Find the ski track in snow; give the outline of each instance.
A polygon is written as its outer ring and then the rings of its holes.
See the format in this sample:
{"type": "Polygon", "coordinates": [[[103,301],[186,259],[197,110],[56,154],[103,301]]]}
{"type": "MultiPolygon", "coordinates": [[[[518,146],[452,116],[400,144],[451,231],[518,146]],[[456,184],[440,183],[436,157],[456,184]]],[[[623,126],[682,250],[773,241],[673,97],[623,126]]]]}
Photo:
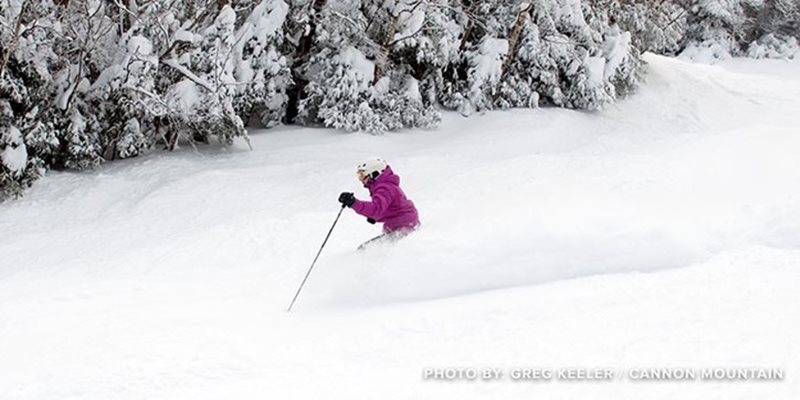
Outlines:
{"type": "Polygon", "coordinates": [[[645,391],[650,399],[795,399],[798,393],[800,248],[800,63],[735,59],[720,66],[703,66],[648,54],[649,76],[640,93],[597,114],[555,109],[496,111],[467,119],[448,113],[439,130],[395,132],[381,137],[293,127],[251,133],[254,152],[241,143],[229,149],[203,148],[116,162],[86,173],[50,173],[22,199],[0,207],[0,399],[148,399],[495,398],[640,398],[645,391]],[[775,366],[787,369],[787,380],[777,383],[561,384],[427,382],[420,377],[424,366],[555,366],[775,366]],[[346,209],[291,315],[284,311],[335,216],[339,191],[354,191],[363,198],[353,170],[358,161],[373,154],[387,158],[420,211],[423,228],[397,244],[356,252],[354,247],[380,231],[346,209]]]}

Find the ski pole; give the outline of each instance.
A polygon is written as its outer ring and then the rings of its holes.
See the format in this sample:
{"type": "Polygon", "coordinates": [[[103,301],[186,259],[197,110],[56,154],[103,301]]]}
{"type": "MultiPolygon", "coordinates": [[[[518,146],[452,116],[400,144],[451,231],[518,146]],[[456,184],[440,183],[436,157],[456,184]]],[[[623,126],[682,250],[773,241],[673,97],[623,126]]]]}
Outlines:
{"type": "Polygon", "coordinates": [[[330,229],[321,246],[312,263],[300,285],[291,303],[286,311],[290,312],[292,307],[310,274],[321,253],[340,217],[346,205],[342,205],[333,224],[330,229]]]}

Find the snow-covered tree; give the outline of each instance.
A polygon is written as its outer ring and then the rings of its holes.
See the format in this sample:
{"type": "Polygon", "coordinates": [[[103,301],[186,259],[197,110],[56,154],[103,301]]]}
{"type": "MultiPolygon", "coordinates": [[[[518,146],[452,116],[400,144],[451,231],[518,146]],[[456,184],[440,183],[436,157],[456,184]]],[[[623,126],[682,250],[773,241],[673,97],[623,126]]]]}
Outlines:
{"type": "Polygon", "coordinates": [[[763,0],[759,7],[751,7],[746,11],[751,17],[748,21],[749,38],[748,43],[744,43],[742,50],[748,57],[761,58],[792,58],[800,55],[800,47],[797,43],[800,39],[800,0],[763,0]]]}
{"type": "Polygon", "coordinates": [[[640,1],[606,0],[595,0],[591,2],[595,10],[602,9],[607,10],[612,23],[616,23],[623,30],[631,32],[631,44],[641,52],[649,51],[660,54],[674,55],[680,50],[684,40],[687,25],[686,20],[688,13],[681,1],[646,0],[640,1]]]}
{"type": "Polygon", "coordinates": [[[283,0],[263,0],[254,7],[247,19],[243,21],[237,32],[234,56],[236,63],[234,71],[237,85],[234,106],[240,117],[246,122],[256,117],[265,128],[275,126],[283,120],[288,103],[288,96],[286,92],[292,82],[291,73],[288,58],[281,53],[284,49],[284,27],[290,6],[283,0]]]}
{"type": "Polygon", "coordinates": [[[38,2],[2,0],[0,4],[0,97],[0,201],[21,195],[22,191],[43,175],[48,164],[59,151],[58,142],[53,128],[44,121],[42,116],[53,94],[49,65],[55,57],[51,49],[56,32],[54,26],[53,4],[47,1],[38,2]]]}
{"type": "Polygon", "coordinates": [[[433,127],[440,121],[440,109],[458,110],[465,115],[497,108],[552,106],[594,110],[635,90],[641,71],[640,52],[674,53],[711,52],[758,57],[790,57],[800,51],[799,0],[681,0],[677,1],[571,0],[174,0],[103,1],[99,0],[0,0],[0,193],[1,198],[16,195],[48,168],[79,169],[95,166],[105,161],[137,156],[157,147],[171,149],[215,140],[228,145],[236,138],[247,140],[246,126],[272,127],[281,123],[300,123],[376,133],[414,127],[433,127]]]}
{"type": "Polygon", "coordinates": [[[589,3],[578,0],[539,0],[522,2],[500,1],[471,4],[464,9],[469,18],[475,18],[477,28],[465,30],[470,36],[461,41],[460,54],[445,71],[445,82],[442,86],[443,104],[459,110],[465,114],[492,108],[533,107],[543,104],[583,109],[596,109],[635,88],[638,81],[639,54],[631,44],[631,35],[612,23],[604,9],[594,10],[589,3]]]}
{"type": "Polygon", "coordinates": [[[207,142],[215,136],[221,143],[232,144],[233,138],[246,135],[244,124],[234,108],[234,97],[236,93],[236,84],[233,59],[234,51],[236,14],[229,5],[225,5],[220,10],[211,23],[194,35],[189,43],[191,47],[184,52],[178,52],[175,57],[163,62],[179,73],[179,79],[168,87],[164,94],[164,100],[169,109],[167,117],[171,131],[167,146],[173,149],[181,138],[186,139],[192,142],[207,142]]]}
{"type": "Polygon", "coordinates": [[[307,124],[318,124],[348,130],[362,130],[374,133],[407,127],[428,127],[438,123],[439,117],[438,112],[425,102],[425,98],[418,96],[418,85],[409,80],[404,66],[392,63],[391,55],[400,23],[401,7],[418,7],[422,4],[408,5],[390,2],[391,6],[376,6],[374,2],[342,1],[330,5],[321,12],[316,28],[317,36],[315,46],[308,61],[302,65],[303,80],[309,82],[304,88],[305,96],[299,103],[299,122],[307,124]],[[383,19],[396,26],[387,30],[379,29],[371,30],[371,24],[383,19]]]}
{"type": "Polygon", "coordinates": [[[683,55],[689,58],[714,58],[723,59],[731,56],[748,55],[755,57],[791,57],[797,52],[797,41],[800,37],[800,1],[796,0],[688,0],[684,6],[687,11],[686,34],[683,55]]]}
{"type": "Polygon", "coordinates": [[[102,156],[104,160],[133,157],[152,147],[156,140],[152,126],[155,117],[165,112],[158,96],[155,92],[155,78],[158,72],[158,57],[151,41],[145,37],[134,33],[135,29],[123,36],[124,47],[120,48],[116,60],[99,75],[87,92],[86,99],[97,113],[101,131],[99,135],[102,156]]]}
{"type": "Polygon", "coordinates": [[[745,14],[745,7],[750,2],[761,1],[759,0],[692,0],[688,6],[686,41],[684,53],[687,57],[693,58],[702,57],[709,57],[723,59],[739,52],[740,44],[747,41],[745,28],[748,18],[745,14]]]}

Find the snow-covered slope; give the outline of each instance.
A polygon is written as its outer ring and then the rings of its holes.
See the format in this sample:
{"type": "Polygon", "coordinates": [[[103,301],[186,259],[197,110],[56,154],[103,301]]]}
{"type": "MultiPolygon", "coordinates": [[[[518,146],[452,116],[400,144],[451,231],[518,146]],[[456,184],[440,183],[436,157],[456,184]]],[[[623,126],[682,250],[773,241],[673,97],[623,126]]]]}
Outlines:
{"type": "Polygon", "coordinates": [[[466,119],[448,114],[440,130],[404,132],[379,137],[313,129],[286,128],[252,133],[254,152],[244,148],[187,150],[116,163],[88,173],[51,173],[21,200],[2,205],[0,215],[0,399],[104,399],[547,398],[668,399],[794,399],[800,394],[800,347],[800,156],[800,65],[796,63],[734,60],[724,66],[702,66],[650,55],[648,82],[639,94],[598,114],[552,109],[495,112],[466,119]],[[338,211],[337,194],[346,190],[365,196],[354,175],[354,164],[373,153],[387,157],[420,210],[423,229],[397,244],[355,253],[354,247],[380,231],[346,209],[292,314],[283,312],[338,211]],[[423,380],[424,367],[524,367],[775,367],[787,370],[781,382],[509,382],[447,382],[423,380]]]}

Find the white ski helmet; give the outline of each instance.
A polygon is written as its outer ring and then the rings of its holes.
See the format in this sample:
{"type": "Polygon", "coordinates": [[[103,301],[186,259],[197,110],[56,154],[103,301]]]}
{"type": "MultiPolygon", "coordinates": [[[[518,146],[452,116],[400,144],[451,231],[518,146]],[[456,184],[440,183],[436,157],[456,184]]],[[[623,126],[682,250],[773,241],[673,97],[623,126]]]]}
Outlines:
{"type": "Polygon", "coordinates": [[[371,157],[358,165],[357,172],[363,173],[372,179],[376,178],[386,169],[387,165],[386,161],[379,157],[371,157]]]}

